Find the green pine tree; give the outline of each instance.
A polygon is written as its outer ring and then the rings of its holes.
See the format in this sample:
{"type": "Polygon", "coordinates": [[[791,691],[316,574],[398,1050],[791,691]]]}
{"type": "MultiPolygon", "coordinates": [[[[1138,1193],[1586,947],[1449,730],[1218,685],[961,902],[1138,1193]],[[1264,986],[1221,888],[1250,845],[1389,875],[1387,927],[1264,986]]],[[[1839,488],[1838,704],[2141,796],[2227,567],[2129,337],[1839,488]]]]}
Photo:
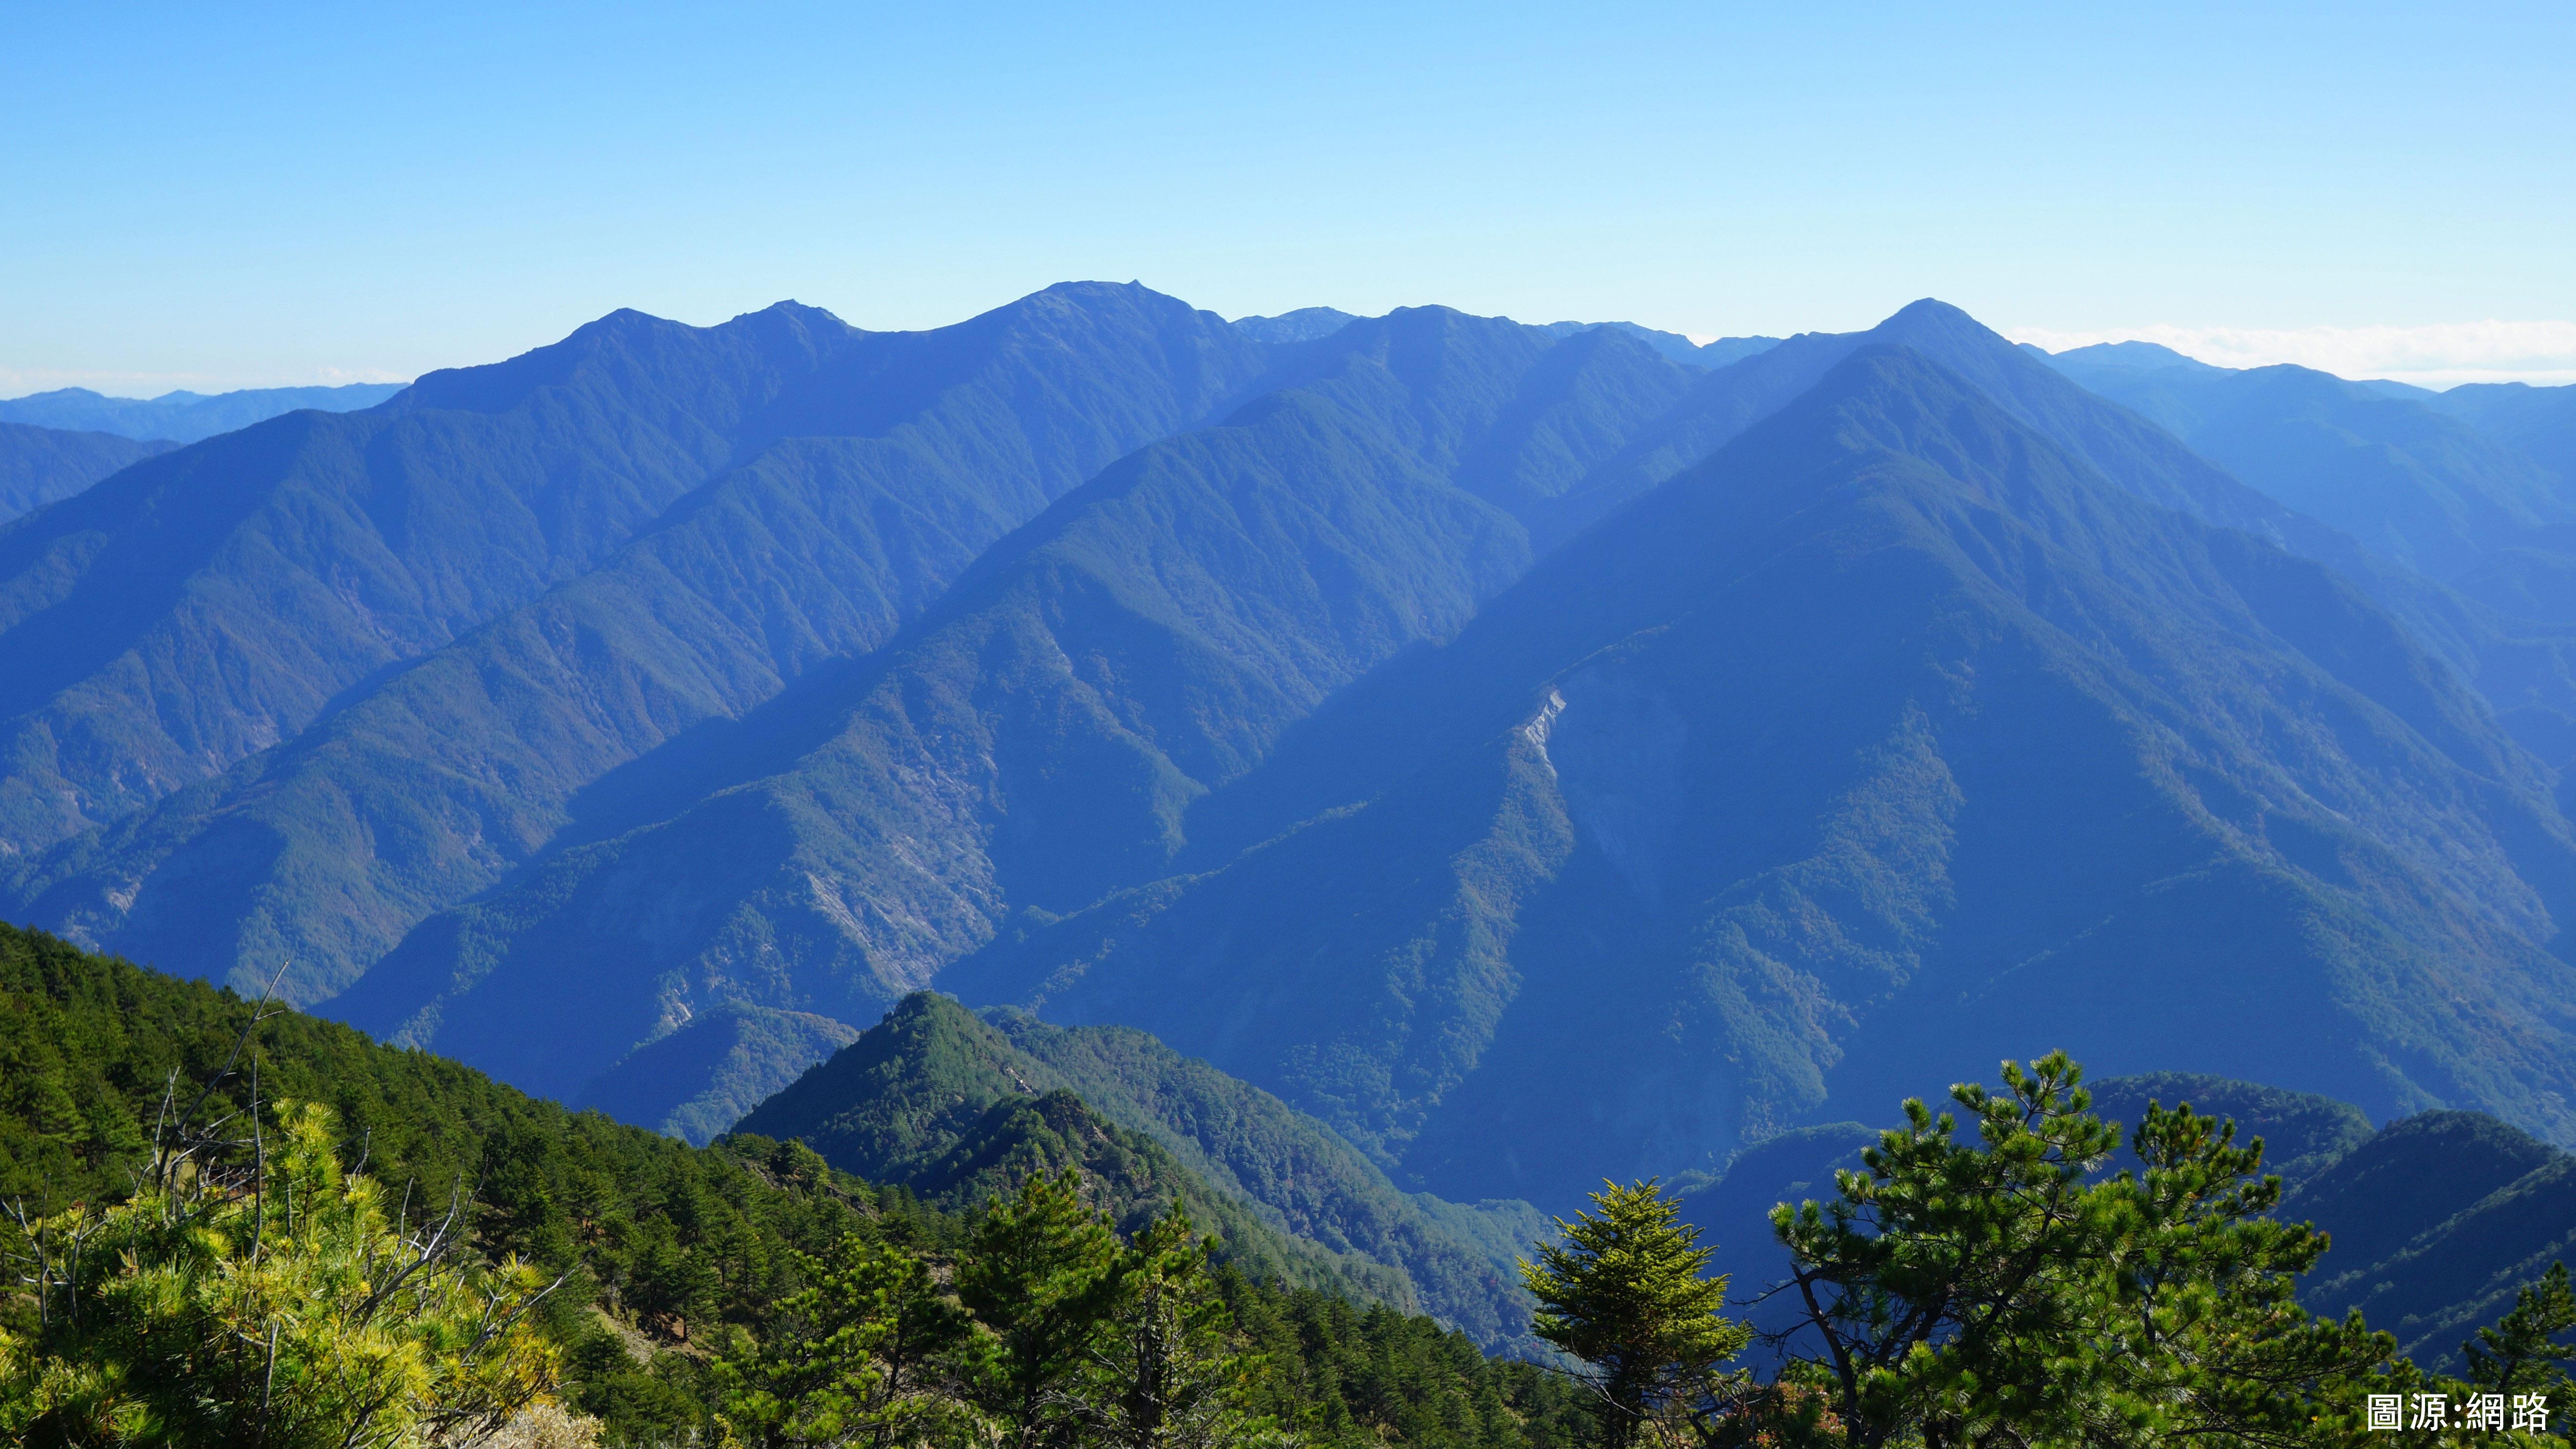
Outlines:
{"type": "Polygon", "coordinates": [[[803,1259],[811,1286],[782,1303],[778,1329],[755,1357],[718,1369],[726,1388],[722,1423],[732,1439],[770,1449],[970,1443],[970,1418],[951,1392],[950,1359],[969,1337],[967,1315],[941,1291],[925,1259],[898,1248],[852,1236],[828,1259],[803,1259]]]}
{"type": "Polygon", "coordinates": [[[2385,1380],[2395,1343],[2353,1319],[2319,1322],[2297,1306],[2294,1282],[2326,1249],[2320,1234],[2267,1216],[2280,1197],[2277,1178],[2257,1178],[2262,1143],[2236,1144],[2232,1124],[2154,1104],[2131,1140],[2145,1171],[2098,1176],[2120,1133],[2091,1114],[2079,1067],[2060,1052],[2027,1065],[2004,1064],[2005,1091],[1962,1084],[1952,1098],[1978,1126],[1975,1143],[1957,1140],[1955,1119],[1908,1100],[1906,1123],[1864,1154],[1864,1171],[1839,1173],[1835,1201],[1774,1209],[1774,1226],[1793,1256],[1793,1281],[1813,1343],[1786,1368],[1768,1401],[1748,1397],[1743,1419],[1757,1424],[1793,1405],[1804,1411],[1787,1441],[1863,1446],[1909,1444],[2314,1445],[2354,1442],[2365,1389],[2385,1380]]]}
{"type": "Polygon", "coordinates": [[[1216,1239],[1197,1235],[1186,1213],[1176,1205],[1150,1225],[1120,1257],[1115,1300],[1092,1350],[1085,1416],[1101,1443],[1116,1449],[1212,1449],[1253,1444],[1270,1437],[1271,1425],[1244,1407],[1261,1361],[1235,1349],[1232,1318],[1210,1266],[1216,1239]]]}
{"type": "Polygon", "coordinates": [[[1698,1246],[1698,1229],[1680,1221],[1675,1206],[1652,1179],[1625,1186],[1610,1181],[1575,1221],[1557,1220],[1563,1242],[1539,1244],[1536,1261],[1522,1260],[1520,1273],[1539,1306],[1532,1325],[1538,1337],[1588,1364],[1588,1380],[1596,1395],[1602,1445],[1618,1449],[1637,1443],[1676,1414],[1686,1414],[1711,1392],[1713,1378],[1750,1340],[1750,1329],[1725,1317],[1727,1278],[1705,1276],[1716,1248],[1698,1246]]]}
{"type": "Polygon", "coordinates": [[[2566,1265],[2558,1261],[2541,1279],[2518,1290],[2515,1304],[2496,1325],[2480,1329],[2475,1340],[2463,1345],[2469,1380],[2484,1390],[2514,1394],[2541,1394],[2564,1411],[2576,1397],[2576,1383],[2563,1365],[2576,1361],[2576,1349],[2561,1341],[2560,1336],[2576,1326],[2576,1290],[2572,1290],[2566,1265]]]}
{"type": "Polygon", "coordinates": [[[990,1333],[989,1353],[971,1377],[973,1398],[1002,1425],[1003,1441],[1014,1449],[1050,1449],[1077,1441],[1087,1415],[1080,1389],[1096,1336],[1115,1299],[1120,1253],[1116,1238],[1104,1216],[1084,1203],[1078,1171],[1069,1167],[1060,1173],[1030,1175],[1015,1196],[990,1203],[973,1224],[955,1276],[960,1299],[990,1333]]]}
{"type": "Polygon", "coordinates": [[[77,1206],[30,1226],[27,1281],[38,1315],[33,1333],[0,1332],[0,1440],[25,1445],[261,1446],[266,1449],[399,1449],[453,1442],[497,1428],[555,1386],[559,1354],[528,1313],[552,1285],[514,1258],[486,1268],[464,1254],[458,1236],[463,1206],[430,1223],[399,1221],[374,1179],[341,1169],[332,1113],[310,1104],[282,1107],[283,1140],[258,1142],[250,1163],[235,1165],[196,1150],[163,1152],[139,1193],[105,1210],[77,1206]]]}

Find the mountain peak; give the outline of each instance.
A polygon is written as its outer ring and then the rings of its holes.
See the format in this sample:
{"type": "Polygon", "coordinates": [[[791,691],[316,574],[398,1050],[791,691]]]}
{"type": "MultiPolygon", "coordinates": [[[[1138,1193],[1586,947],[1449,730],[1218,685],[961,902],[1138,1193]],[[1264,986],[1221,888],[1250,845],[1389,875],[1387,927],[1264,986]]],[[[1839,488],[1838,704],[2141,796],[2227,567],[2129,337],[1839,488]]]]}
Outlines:
{"type": "Polygon", "coordinates": [[[1269,343],[1293,343],[1313,340],[1330,335],[1360,318],[1355,315],[1329,307],[1317,306],[1297,309],[1272,316],[1248,316],[1235,319],[1231,325],[1254,340],[1269,343]]]}
{"type": "Polygon", "coordinates": [[[2109,366],[2141,371],[2179,370],[2198,373],[2213,373],[2227,371],[2158,344],[2139,340],[2125,340],[2084,346],[2044,355],[2067,364],[2109,366]]]}

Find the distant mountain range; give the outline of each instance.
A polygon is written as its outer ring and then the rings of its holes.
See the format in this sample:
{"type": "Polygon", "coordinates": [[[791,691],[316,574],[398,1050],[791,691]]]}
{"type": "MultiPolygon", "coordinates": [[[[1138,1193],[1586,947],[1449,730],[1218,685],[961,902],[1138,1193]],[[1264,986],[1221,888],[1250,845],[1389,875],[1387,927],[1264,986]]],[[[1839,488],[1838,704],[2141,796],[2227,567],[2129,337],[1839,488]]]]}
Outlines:
{"type": "MultiPolygon", "coordinates": [[[[1053,1055],[1046,1032],[1150,1031],[1156,1074],[1185,1057],[1236,1080],[1216,1096],[1315,1125],[1386,1225],[1418,1194],[1566,1210],[1604,1176],[1707,1174],[2057,1045],[2106,1073],[2193,1072],[2326,1096],[2369,1115],[2485,1111],[2544,1142],[2576,1143],[2576,974],[2562,917],[2576,910],[2576,501],[2568,388],[2392,392],[2293,368],[2228,371],[2135,345],[2039,356],[1928,300],[1865,332],[1694,344],[1627,324],[1532,326],[1435,307],[1226,320],[1140,287],[1074,282],[929,332],[869,333],[792,302],[701,329],[621,311],[515,360],[433,374],[367,410],[280,415],[129,464],[0,531],[0,849],[8,915],[162,967],[288,998],[544,1094],[708,1141],[926,987],[1022,1014],[967,1018],[1122,1134],[1040,1115],[1149,1177],[1217,1150],[1053,1055]]],[[[1275,1228],[1298,1211],[1246,1190],[1242,1211],[1275,1228]]]]}
{"type": "MultiPolygon", "coordinates": [[[[1566,321],[1546,325],[1540,330],[1559,338],[1600,327],[1626,332],[1671,359],[1697,367],[1712,368],[1738,361],[1777,345],[1779,338],[1758,336],[1728,337],[1701,344],[1681,334],[1650,329],[1632,322],[1590,323],[1566,321]]],[[[1328,307],[1312,307],[1268,317],[1252,316],[1236,319],[1233,325],[1248,336],[1267,343],[1307,342],[1327,337],[1360,317],[1328,307]]]]}
{"type": "Polygon", "coordinates": [[[106,433],[131,439],[191,443],[298,410],[348,412],[372,407],[400,393],[407,384],[368,383],[328,386],[252,389],[209,395],[179,389],[152,399],[109,397],[84,388],[67,388],[0,401],[0,421],[55,429],[106,433]]]}
{"type": "Polygon", "coordinates": [[[2090,389],[2142,413],[2266,494],[2348,533],[2366,546],[2512,614],[2576,622],[2576,587],[2558,586],[2543,601],[2532,597],[2535,550],[2547,552],[2553,573],[2576,565],[2561,552],[2576,545],[2576,473],[2547,465],[2521,441],[2491,435],[2458,415],[2476,396],[2448,405],[2441,393],[2345,380],[2294,365],[2235,371],[2199,363],[2151,344],[2127,343],[2076,349],[2048,361],[2090,389]]]}

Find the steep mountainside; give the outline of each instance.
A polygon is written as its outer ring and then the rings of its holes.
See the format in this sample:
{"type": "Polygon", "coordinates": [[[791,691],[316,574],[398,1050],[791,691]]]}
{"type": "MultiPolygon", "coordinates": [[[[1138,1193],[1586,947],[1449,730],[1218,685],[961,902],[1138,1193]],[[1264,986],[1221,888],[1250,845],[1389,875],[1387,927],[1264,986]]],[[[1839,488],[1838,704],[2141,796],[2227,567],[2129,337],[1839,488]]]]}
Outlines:
{"type": "Polygon", "coordinates": [[[825,360],[869,345],[828,314],[785,304],[705,330],[621,312],[511,363],[428,376],[387,406],[358,414],[293,413],[147,460],[0,533],[0,848],[20,855],[145,805],[301,731],[347,688],[430,650],[607,556],[645,523],[723,466],[825,360]]]}
{"type": "Polygon", "coordinates": [[[893,646],[786,693],[713,752],[644,760],[632,799],[668,802],[637,828],[542,859],[502,893],[430,919],[333,1009],[567,1095],[630,1051],[720,1000],[863,1021],[984,940],[1015,910],[1078,910],[1109,890],[1167,872],[1190,801],[1251,767],[1282,731],[1335,689],[1404,647],[1451,633],[1528,565],[1528,539],[1510,509],[1579,482],[1586,463],[1681,396],[1688,375],[1623,335],[1598,330],[1558,342],[1516,325],[1427,309],[1354,325],[1283,359],[1271,390],[1224,422],[1134,453],[1001,544],[893,646]],[[578,1039],[537,1025],[577,1002],[586,1030],[578,1039]]]}
{"type": "Polygon", "coordinates": [[[2438,1111],[2400,1119],[2302,1183],[2279,1210],[2284,1217],[2312,1221],[2332,1235],[2333,1248],[2301,1295],[2311,1310],[2337,1316],[2357,1306],[2373,1324],[2398,1334],[2402,1350],[2424,1362],[2458,1366],[2461,1344],[2512,1306],[2515,1289],[2538,1278],[2556,1261],[2576,1260],[2576,1158],[2480,1113],[2438,1111]]]}
{"type": "Polygon", "coordinates": [[[100,432],[137,440],[166,440],[185,444],[242,428],[293,411],[350,412],[374,406],[402,392],[404,384],[369,384],[241,390],[211,396],[179,390],[149,400],[103,396],[89,389],[69,388],[0,401],[0,423],[18,423],[50,428],[100,432]]]}
{"type": "Polygon", "coordinates": [[[133,816],[68,843],[28,868],[19,890],[30,918],[173,970],[265,984],[281,960],[295,963],[282,988],[302,1002],[336,992],[431,912],[468,898],[570,831],[615,834],[623,767],[660,747],[724,751],[722,728],[810,669],[884,644],[998,538],[1122,453],[1195,421],[1254,376],[1264,354],[1212,316],[1140,288],[1069,284],[940,332],[865,337],[799,380],[741,428],[733,463],[586,574],[562,582],[422,658],[348,690],[310,730],[133,816]]]}
{"type": "Polygon", "coordinates": [[[0,522],[79,492],[124,467],[178,446],[167,440],[136,440],[104,432],[67,430],[0,421],[0,522]]]}
{"type": "Polygon", "coordinates": [[[1446,647],[1402,655],[1306,723],[1256,771],[1198,807],[1257,848],[1059,920],[1032,919],[940,979],[968,1000],[1019,1001],[1058,1021],[1131,1023],[1321,1116],[1408,1183],[1454,1198],[1520,1195],[1559,1210],[1598,1178],[1714,1167],[1741,1143],[1988,1070],[1996,1059],[2060,1045],[2104,1069],[2260,1075],[2385,1111],[2470,1102],[2565,1135],[2573,972],[2546,951],[2576,880],[2576,858],[2541,769],[2499,732],[2482,704],[2346,582],[2272,546],[2143,502],[1916,353],[1878,347],[1849,358],[1809,395],[1541,565],[1446,647]]]}
{"type": "MultiPolygon", "coordinates": [[[[840,1164],[929,1193],[954,1187],[935,1165],[974,1156],[956,1146],[996,1103],[1067,1091],[1115,1126],[1147,1136],[1197,1179],[1280,1230],[1400,1272],[1414,1301],[1488,1345],[1522,1340],[1530,1309],[1512,1264],[1550,1225],[1524,1202],[1486,1202],[1471,1207],[1398,1191],[1374,1165],[1323,1125],[1262,1091],[1176,1053],[1142,1032],[1117,1027],[1059,1028],[1005,1009],[982,1022],[946,997],[923,992],[907,998],[855,1044],[813,1067],[740,1120],[739,1131],[807,1140],[840,1164]]],[[[595,1087],[591,1101],[632,1120],[646,1120],[703,1075],[672,1059],[709,1047],[727,1051],[741,1035],[719,1012],[643,1050],[603,1081],[637,1096],[611,1105],[595,1087]]],[[[704,1141],[686,1122],[665,1126],[704,1141]]]]}
{"type": "MultiPolygon", "coordinates": [[[[936,1205],[956,1210],[1015,1184],[1029,1172],[1077,1164],[1109,1194],[1109,1210],[1132,1232],[1178,1199],[1198,1221],[1227,1238],[1247,1272],[1333,1286],[1412,1310],[1417,1294],[1402,1265],[1377,1259],[1348,1241],[1324,1244],[1300,1235],[1275,1205],[1246,1193],[1238,1182],[1216,1183],[1172,1149],[1188,1142],[1160,1118],[1108,1111],[1088,1101],[1061,1075],[946,998],[925,993],[906,999],[881,1022],[744,1118],[740,1131],[774,1139],[798,1138],[836,1167],[878,1182],[902,1185],[936,1205]]],[[[1207,1158],[1192,1145],[1183,1148],[1203,1164],[1207,1158]]]]}

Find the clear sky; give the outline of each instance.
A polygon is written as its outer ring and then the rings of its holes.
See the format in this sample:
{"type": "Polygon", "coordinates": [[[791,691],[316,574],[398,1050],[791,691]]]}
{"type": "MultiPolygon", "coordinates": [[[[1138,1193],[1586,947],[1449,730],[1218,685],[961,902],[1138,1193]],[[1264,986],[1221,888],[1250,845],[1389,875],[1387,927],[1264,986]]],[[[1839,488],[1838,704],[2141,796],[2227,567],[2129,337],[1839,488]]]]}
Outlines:
{"type": "Polygon", "coordinates": [[[1364,314],[1426,301],[1536,321],[1630,319],[1699,336],[1861,327],[1917,296],[1942,296],[2006,331],[2050,343],[2152,335],[2236,362],[2294,356],[2352,373],[2576,375],[2576,5],[1501,5],[485,5],[7,6],[0,31],[0,396],[77,383],[115,392],[393,378],[516,353],[621,305],[702,324],[791,296],[872,328],[940,325],[1062,278],[1136,279],[1230,316],[1324,303],[1364,314]]]}

